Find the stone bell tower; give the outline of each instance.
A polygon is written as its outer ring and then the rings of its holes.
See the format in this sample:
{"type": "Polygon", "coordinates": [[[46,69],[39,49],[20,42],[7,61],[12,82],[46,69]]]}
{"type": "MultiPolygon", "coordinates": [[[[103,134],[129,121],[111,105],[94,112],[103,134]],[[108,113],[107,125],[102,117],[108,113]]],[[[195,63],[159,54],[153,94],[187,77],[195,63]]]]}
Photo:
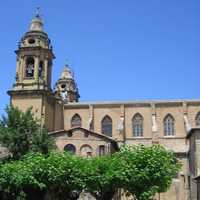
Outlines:
{"type": "Polygon", "coordinates": [[[22,110],[26,110],[27,108],[32,107],[32,110],[37,118],[41,120],[41,123],[45,126],[50,130],[54,130],[56,122],[55,121],[55,108],[57,103],[56,99],[53,94],[51,87],[52,65],[52,61],[55,57],[53,53],[51,43],[48,37],[47,33],[44,32],[43,27],[43,22],[40,15],[36,13],[36,16],[32,19],[29,30],[24,35],[19,43],[18,48],[15,52],[17,56],[16,71],[15,83],[13,85],[12,89],[7,92],[11,98],[11,104],[18,107],[22,110]]]}
{"type": "Polygon", "coordinates": [[[80,96],[79,93],[77,85],[74,78],[74,74],[72,70],[68,65],[65,65],[64,68],[63,73],[62,71],[60,79],[56,82],[55,89],[57,96],[60,96],[64,103],[77,102],[78,102],[80,96]]]}
{"type": "Polygon", "coordinates": [[[39,90],[37,89],[51,90],[51,81],[52,61],[54,57],[51,44],[47,34],[43,31],[43,23],[41,17],[37,14],[32,20],[29,30],[21,39],[18,49],[15,51],[17,55],[16,81],[14,85],[14,90],[21,90],[21,89],[25,90],[29,89],[33,90],[34,89],[39,90]]]}

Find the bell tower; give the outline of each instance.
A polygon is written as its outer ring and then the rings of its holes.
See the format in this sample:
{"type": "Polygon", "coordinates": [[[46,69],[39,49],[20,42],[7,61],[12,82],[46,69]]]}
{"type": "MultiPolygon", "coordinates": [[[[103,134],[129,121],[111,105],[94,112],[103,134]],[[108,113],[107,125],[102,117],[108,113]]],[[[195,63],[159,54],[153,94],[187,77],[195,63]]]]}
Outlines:
{"type": "Polygon", "coordinates": [[[64,67],[63,71],[59,79],[56,83],[55,87],[55,91],[57,96],[61,97],[64,103],[78,102],[80,97],[77,85],[74,78],[74,74],[72,70],[67,64],[64,67]]]}
{"type": "Polygon", "coordinates": [[[31,107],[35,115],[47,129],[51,130],[55,130],[55,106],[58,110],[58,103],[55,97],[51,88],[52,62],[55,57],[52,48],[50,40],[47,34],[43,28],[43,22],[40,15],[36,13],[36,15],[32,20],[28,31],[24,35],[21,39],[19,43],[18,48],[15,52],[17,56],[15,84],[14,82],[12,89],[7,92],[10,96],[12,105],[18,107],[22,110],[26,110],[27,108],[31,107]]]}
{"type": "Polygon", "coordinates": [[[41,18],[38,13],[32,20],[28,33],[27,31],[23,37],[22,37],[17,50],[15,51],[17,55],[16,79],[13,90],[17,90],[38,89],[51,90],[51,81],[52,61],[54,57],[50,40],[46,34],[43,29],[43,23],[41,18]]]}

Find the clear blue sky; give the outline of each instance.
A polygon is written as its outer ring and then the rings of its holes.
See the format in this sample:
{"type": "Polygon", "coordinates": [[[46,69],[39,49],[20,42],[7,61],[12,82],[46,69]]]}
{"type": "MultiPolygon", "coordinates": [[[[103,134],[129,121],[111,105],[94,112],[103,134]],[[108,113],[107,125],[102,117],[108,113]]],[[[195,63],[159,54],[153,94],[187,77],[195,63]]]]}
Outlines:
{"type": "Polygon", "coordinates": [[[200,11],[200,0],[60,0],[56,1],[46,0],[19,0],[15,1],[11,0],[1,1],[0,8],[1,8],[0,17],[1,21],[0,40],[0,64],[1,68],[0,79],[0,87],[1,91],[0,100],[0,114],[9,102],[9,98],[6,92],[11,87],[14,82],[16,58],[14,52],[17,47],[17,42],[28,29],[29,23],[33,16],[37,6],[41,7],[45,24],[45,29],[52,41],[56,58],[54,62],[53,73],[53,85],[58,78],[65,62],[68,58],[70,66],[74,69],[81,96],[81,101],[114,100],[163,99],[188,99],[200,97],[200,11]]]}

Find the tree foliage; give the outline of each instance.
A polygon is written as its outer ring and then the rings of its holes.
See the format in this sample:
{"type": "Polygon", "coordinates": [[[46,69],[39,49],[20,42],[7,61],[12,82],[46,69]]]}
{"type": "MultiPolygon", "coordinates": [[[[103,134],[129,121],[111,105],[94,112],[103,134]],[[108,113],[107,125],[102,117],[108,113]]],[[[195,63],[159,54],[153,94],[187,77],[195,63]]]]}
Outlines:
{"type": "Polygon", "coordinates": [[[26,155],[22,160],[12,162],[0,165],[0,182],[1,194],[0,199],[5,200],[13,200],[18,198],[25,199],[43,199],[46,194],[53,200],[73,200],[77,199],[82,190],[90,193],[98,200],[111,200],[113,197],[117,189],[121,188],[129,192],[139,200],[149,200],[154,196],[156,192],[163,192],[167,190],[170,185],[173,178],[180,168],[180,164],[176,160],[174,154],[160,146],[145,147],[140,145],[141,146],[129,147],[125,147],[115,154],[99,157],[87,159],[66,153],[51,152],[48,156],[40,153],[34,153],[26,155]],[[32,194],[37,195],[37,197],[32,194]]]}
{"type": "Polygon", "coordinates": [[[34,118],[31,107],[28,109],[24,112],[23,112],[17,108],[11,106],[6,108],[6,110],[7,116],[3,116],[1,120],[0,121],[0,144],[8,149],[11,154],[13,159],[19,159],[19,158],[27,153],[32,150],[38,152],[46,153],[51,149],[54,147],[54,143],[53,139],[49,137],[46,129],[42,128],[41,127],[40,123],[34,118]]]}
{"type": "Polygon", "coordinates": [[[71,200],[77,199],[80,193],[83,189],[85,187],[84,180],[85,175],[83,174],[86,160],[66,153],[58,153],[52,152],[47,156],[43,154],[37,153],[27,155],[21,160],[16,161],[2,165],[0,169],[0,184],[2,192],[0,198],[3,200],[14,200],[18,198],[22,198],[21,195],[23,195],[25,199],[30,199],[32,195],[32,197],[36,199],[35,195],[40,194],[40,199],[44,199],[44,197],[47,193],[52,199],[56,200],[57,199],[62,200],[66,199],[71,200]]]}
{"type": "Polygon", "coordinates": [[[112,199],[117,190],[120,187],[118,179],[119,180],[120,172],[118,168],[118,160],[117,160],[115,155],[111,155],[107,155],[102,157],[97,157],[90,160],[88,160],[87,166],[87,171],[85,172],[86,176],[85,182],[86,186],[85,190],[90,193],[98,200],[108,200],[112,199]]]}
{"type": "Polygon", "coordinates": [[[143,146],[143,145],[128,147],[122,148],[120,152],[115,155],[119,157],[119,162],[118,164],[122,174],[122,183],[121,187],[130,192],[134,196],[135,196],[137,200],[147,200],[152,199],[154,195],[158,192],[165,192],[170,186],[174,177],[175,177],[180,169],[181,165],[177,160],[174,153],[170,151],[165,150],[164,147],[158,145],[154,145],[150,147],[143,146]]]}

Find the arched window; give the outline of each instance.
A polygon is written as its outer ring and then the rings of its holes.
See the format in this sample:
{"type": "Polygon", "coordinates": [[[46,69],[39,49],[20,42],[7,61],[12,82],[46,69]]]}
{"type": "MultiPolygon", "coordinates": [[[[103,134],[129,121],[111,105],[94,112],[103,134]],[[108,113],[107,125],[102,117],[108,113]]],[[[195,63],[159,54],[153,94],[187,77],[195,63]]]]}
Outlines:
{"type": "Polygon", "coordinates": [[[200,112],[196,115],[195,122],[196,126],[200,126],[200,112]]]}
{"type": "Polygon", "coordinates": [[[136,137],[142,137],[143,135],[143,117],[138,113],[134,115],[132,120],[132,124],[133,136],[136,137]]]}
{"type": "Polygon", "coordinates": [[[43,77],[43,61],[40,61],[39,65],[38,74],[40,79],[44,78],[43,77]]]}
{"type": "Polygon", "coordinates": [[[64,151],[74,154],[76,153],[76,147],[72,144],[68,144],[64,147],[64,151]]]}
{"type": "Polygon", "coordinates": [[[93,156],[93,150],[91,146],[86,144],[84,145],[80,148],[80,150],[81,156],[89,158],[93,156]]]}
{"type": "Polygon", "coordinates": [[[26,61],[25,72],[25,78],[33,78],[34,76],[34,58],[33,57],[29,57],[29,59],[28,57],[26,61]]]}
{"type": "Polygon", "coordinates": [[[81,121],[82,121],[80,116],[77,114],[76,114],[72,117],[71,121],[71,125],[72,129],[74,127],[81,127],[82,123],[81,125],[81,121]]]}
{"type": "Polygon", "coordinates": [[[102,121],[101,124],[102,130],[102,134],[112,137],[112,120],[109,116],[105,116],[102,121]]]}
{"type": "Polygon", "coordinates": [[[164,135],[167,136],[171,136],[175,135],[175,121],[172,115],[168,114],[164,119],[163,124],[164,122],[164,135]]]}

